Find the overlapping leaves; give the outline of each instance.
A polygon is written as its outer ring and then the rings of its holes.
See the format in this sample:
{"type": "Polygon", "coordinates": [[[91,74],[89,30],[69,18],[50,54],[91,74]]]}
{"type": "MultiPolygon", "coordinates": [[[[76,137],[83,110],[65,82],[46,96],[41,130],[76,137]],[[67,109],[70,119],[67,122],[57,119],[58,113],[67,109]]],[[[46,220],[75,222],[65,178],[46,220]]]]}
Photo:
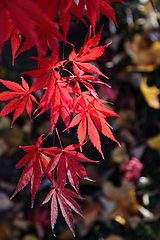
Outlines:
{"type": "Polygon", "coordinates": [[[42,10],[37,4],[30,0],[20,1],[22,0],[15,0],[17,1],[11,0],[1,0],[0,3],[0,17],[1,15],[0,22],[0,37],[1,35],[0,42],[0,50],[3,45],[4,41],[8,39],[9,28],[9,24],[8,15],[12,20],[15,27],[17,27],[20,32],[26,37],[30,39],[33,43],[35,45],[41,48],[42,50],[42,46],[40,47],[34,28],[32,21],[32,19],[39,21],[45,22],[47,24],[52,26],[53,24],[52,22],[47,15],[42,12],[42,10]]]}
{"type": "MultiPolygon", "coordinates": [[[[38,46],[38,57],[33,58],[38,62],[38,68],[24,73],[36,78],[35,82],[29,87],[26,81],[22,77],[22,86],[17,83],[0,79],[1,83],[11,90],[0,93],[0,101],[9,101],[1,112],[0,117],[8,114],[14,111],[12,123],[26,110],[30,118],[32,113],[32,101],[38,104],[32,93],[42,89],[45,93],[42,95],[38,106],[34,113],[38,116],[49,110],[50,112],[51,132],[55,131],[55,126],[60,115],[68,132],[71,127],[77,126],[77,132],[79,144],[72,144],[63,149],[54,146],[50,148],[40,148],[42,141],[42,134],[39,138],[34,146],[26,146],[20,147],[27,153],[15,167],[20,168],[24,167],[23,171],[13,197],[31,181],[31,204],[33,205],[35,196],[43,177],[46,176],[51,182],[51,190],[43,201],[43,204],[48,202],[51,198],[51,222],[53,233],[58,214],[58,204],[69,227],[75,236],[72,211],[73,210],[83,217],[82,212],[74,198],[81,198],[78,187],[80,178],[89,180],[82,162],[96,162],[87,158],[81,153],[75,150],[83,145],[87,134],[91,142],[104,158],[101,147],[99,132],[111,139],[119,144],[113,135],[111,127],[105,119],[112,116],[119,117],[119,115],[105,105],[106,102],[98,98],[98,94],[92,84],[93,83],[103,84],[108,86],[106,82],[89,74],[97,74],[106,81],[107,76],[90,62],[95,60],[103,54],[108,45],[98,46],[103,28],[95,35],[95,30],[96,22],[101,13],[108,17],[117,25],[115,13],[111,5],[115,0],[79,0],[77,4],[72,0],[40,0],[34,1],[28,0],[24,1],[20,0],[0,0],[0,50],[5,40],[11,37],[11,45],[13,60],[22,52],[27,50],[34,46],[38,46]],[[68,59],[60,61],[57,39],[66,43],[67,34],[69,30],[70,18],[71,13],[86,24],[83,15],[86,11],[90,24],[89,33],[82,48],[76,53],[74,45],[68,59]],[[51,58],[45,58],[49,46],[52,52],[51,58]],[[69,62],[72,64],[73,73],[65,68],[69,62]],[[71,74],[66,77],[62,77],[61,70],[67,71],[71,74]],[[20,50],[21,40],[21,35],[27,37],[20,50]],[[57,185],[55,186],[54,171],[57,175],[57,185]],[[66,184],[70,184],[74,191],[66,187],[66,184]],[[81,82],[86,89],[82,92],[81,82]],[[60,25],[62,28],[62,34],[59,30],[60,25]],[[73,117],[71,121],[71,114],[73,117]]],[[[121,0],[117,0],[117,2],[125,3],[121,0]]]]}
{"type": "Polygon", "coordinates": [[[81,198],[81,196],[67,188],[60,188],[58,185],[55,189],[54,183],[53,181],[53,185],[51,187],[52,189],[48,194],[44,200],[42,204],[44,204],[48,202],[51,198],[51,211],[50,215],[51,221],[51,225],[53,233],[54,235],[54,228],[57,220],[58,214],[58,204],[59,204],[62,214],[65,219],[65,220],[72,232],[75,237],[74,225],[74,221],[72,211],[73,210],[78,214],[83,217],[83,214],[81,210],[79,205],[77,203],[73,198],[81,198]]]}
{"type": "MultiPolygon", "coordinates": [[[[31,202],[32,206],[33,206],[35,195],[40,185],[43,173],[45,169],[48,164],[48,160],[47,160],[46,156],[51,158],[55,155],[54,154],[51,148],[49,149],[39,149],[40,146],[42,142],[42,138],[42,134],[38,139],[35,146],[29,146],[19,147],[21,148],[27,153],[20,161],[16,166],[16,168],[21,168],[25,166],[16,189],[14,193],[11,198],[12,198],[29,183],[30,179],[31,181],[31,202]]],[[[47,174],[48,179],[51,179],[51,174],[47,174]]]]}
{"type": "Polygon", "coordinates": [[[119,144],[118,142],[113,135],[111,131],[111,127],[104,118],[112,116],[121,117],[112,110],[104,105],[102,103],[106,101],[101,100],[98,98],[92,97],[89,92],[83,92],[75,101],[75,115],[68,127],[69,128],[73,127],[77,125],[78,125],[77,132],[78,138],[80,143],[83,143],[86,135],[87,133],[87,125],[88,127],[88,135],[92,143],[97,149],[101,154],[104,159],[104,157],[101,148],[101,144],[99,135],[98,130],[104,135],[111,139],[119,144]]]}
{"type": "MultiPolygon", "coordinates": [[[[122,0],[79,0],[77,5],[74,0],[39,0],[35,2],[31,0],[26,0],[25,2],[20,0],[1,0],[0,3],[0,37],[1,35],[0,44],[0,50],[2,47],[4,42],[8,39],[11,34],[11,42],[13,58],[14,63],[15,50],[16,52],[20,46],[21,34],[25,36],[26,40],[22,48],[18,54],[29,49],[35,45],[38,47],[38,52],[44,56],[45,56],[49,45],[52,51],[58,51],[58,45],[55,39],[58,39],[62,41],[66,41],[67,34],[69,30],[70,20],[71,20],[70,13],[74,15],[79,19],[86,23],[83,16],[83,12],[86,11],[89,20],[92,26],[93,31],[95,34],[95,29],[96,23],[101,13],[111,19],[117,26],[116,18],[114,10],[111,5],[112,2],[117,2],[126,3],[122,0]],[[62,35],[57,29],[58,28],[58,24],[54,22],[57,16],[58,17],[62,26],[64,37],[62,35]],[[11,21],[13,26],[12,32],[10,26],[11,21]],[[13,31],[15,34],[18,30],[18,35],[14,34],[13,35],[13,31]]],[[[152,0],[150,1],[154,8],[156,8],[152,0]]]]}
{"type": "Polygon", "coordinates": [[[25,108],[31,120],[32,105],[32,101],[33,101],[38,104],[38,103],[35,97],[32,95],[28,85],[22,76],[22,86],[17,83],[0,79],[0,82],[4,84],[7,87],[13,91],[5,91],[1,93],[0,94],[0,101],[4,101],[11,100],[3,109],[0,114],[0,117],[7,115],[13,111],[15,111],[13,117],[13,119],[11,125],[12,126],[15,120],[21,115],[25,108]]]}
{"type": "MultiPolygon", "coordinates": [[[[12,123],[18,118],[25,108],[31,119],[32,105],[32,101],[39,103],[31,93],[41,90],[45,91],[41,98],[38,106],[34,113],[37,117],[50,109],[51,132],[55,131],[55,126],[60,115],[69,133],[70,128],[78,125],[77,132],[79,143],[78,145],[74,144],[70,145],[63,149],[54,146],[50,148],[40,148],[42,141],[42,136],[39,137],[35,146],[30,146],[20,147],[27,153],[15,167],[20,168],[25,166],[16,189],[12,197],[13,197],[31,181],[31,204],[33,205],[35,196],[43,177],[46,176],[50,181],[52,185],[52,189],[45,199],[43,203],[48,202],[52,197],[51,206],[51,224],[53,230],[57,219],[58,209],[58,204],[67,223],[74,235],[73,217],[71,209],[82,215],[80,208],[73,198],[76,197],[80,198],[79,187],[79,178],[88,179],[85,169],[81,162],[96,162],[87,158],[81,153],[75,150],[81,148],[84,143],[87,133],[92,143],[104,158],[101,147],[99,132],[111,139],[119,144],[113,135],[110,126],[106,120],[107,117],[114,116],[118,117],[120,116],[103,104],[106,102],[98,98],[98,94],[92,85],[94,83],[109,85],[96,77],[88,74],[97,74],[107,79],[107,76],[102,73],[97,67],[90,63],[102,55],[108,45],[98,46],[100,39],[102,28],[96,35],[92,37],[92,31],[90,27],[89,33],[83,46],[76,55],[74,45],[68,60],[59,61],[58,52],[56,51],[52,53],[51,58],[34,57],[38,64],[38,69],[22,73],[37,78],[30,88],[22,77],[22,87],[18,83],[2,80],[0,82],[13,91],[6,91],[0,94],[0,101],[6,101],[11,100],[4,108],[0,114],[1,117],[15,110],[12,123]],[[72,63],[74,75],[65,68],[70,61],[72,63]],[[75,191],[74,192],[64,187],[68,181],[75,191]],[[67,71],[71,74],[67,77],[61,76],[61,70],[67,71]],[[57,187],[55,187],[53,175],[56,170],[57,176],[57,187]],[[80,83],[83,84],[87,91],[82,91],[80,83]],[[71,112],[73,116],[71,121],[71,112]]],[[[13,47],[13,59],[17,50],[15,44],[13,47]]],[[[19,31],[15,28],[12,32],[13,37],[19,31]]],[[[19,41],[15,40],[18,47],[19,41]]]]}
{"type": "Polygon", "coordinates": [[[108,46],[109,44],[102,46],[97,46],[99,43],[102,31],[102,27],[100,30],[95,36],[91,37],[91,27],[90,27],[88,36],[83,46],[78,53],[79,54],[76,54],[74,45],[73,48],[73,49],[69,56],[69,61],[72,62],[73,66],[73,73],[74,71],[75,75],[79,75],[81,70],[82,71],[85,73],[97,74],[107,78],[99,69],[92,64],[86,62],[92,61],[98,58],[102,55],[104,51],[108,46]]]}
{"type": "Polygon", "coordinates": [[[44,174],[47,174],[54,170],[57,165],[58,165],[57,170],[57,183],[60,188],[61,188],[65,185],[67,176],[72,187],[78,192],[79,192],[78,187],[79,183],[78,180],[78,176],[83,179],[88,179],[87,174],[84,167],[79,163],[82,162],[89,162],[96,163],[96,161],[91,160],[85,157],[82,153],[76,151],[74,150],[78,148],[83,144],[72,144],[63,149],[63,148],[54,147],[52,148],[54,152],[56,155],[51,160],[45,170],[44,174]]]}

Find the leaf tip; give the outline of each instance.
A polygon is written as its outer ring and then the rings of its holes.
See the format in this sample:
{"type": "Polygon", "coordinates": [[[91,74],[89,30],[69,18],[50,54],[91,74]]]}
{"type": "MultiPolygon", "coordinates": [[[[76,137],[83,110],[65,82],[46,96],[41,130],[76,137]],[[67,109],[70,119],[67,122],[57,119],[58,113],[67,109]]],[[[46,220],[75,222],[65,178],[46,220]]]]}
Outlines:
{"type": "Polygon", "coordinates": [[[12,195],[10,198],[10,200],[12,200],[14,196],[12,195]]]}
{"type": "Polygon", "coordinates": [[[34,196],[32,196],[31,199],[31,207],[33,210],[34,204],[34,196]]]}
{"type": "Polygon", "coordinates": [[[16,192],[14,192],[12,196],[11,195],[10,200],[12,200],[16,194],[16,192]]]}
{"type": "Polygon", "coordinates": [[[106,43],[106,47],[109,47],[112,43],[112,41],[110,41],[107,45],[106,43]]]}

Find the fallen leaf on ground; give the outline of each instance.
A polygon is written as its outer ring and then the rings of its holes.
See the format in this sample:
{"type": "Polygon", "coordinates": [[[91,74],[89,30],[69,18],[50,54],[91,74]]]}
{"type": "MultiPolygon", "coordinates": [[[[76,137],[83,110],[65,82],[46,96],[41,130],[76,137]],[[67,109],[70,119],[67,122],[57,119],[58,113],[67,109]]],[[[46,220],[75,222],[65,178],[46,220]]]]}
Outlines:
{"type": "Polygon", "coordinates": [[[149,106],[155,109],[159,109],[160,108],[160,104],[159,101],[158,96],[160,93],[160,89],[159,89],[155,86],[151,86],[150,88],[147,84],[147,79],[146,77],[142,77],[140,85],[140,89],[145,99],[149,106]]]}
{"type": "Polygon", "coordinates": [[[147,145],[151,148],[157,150],[160,155],[160,132],[159,134],[153,137],[147,139],[147,145]]]}

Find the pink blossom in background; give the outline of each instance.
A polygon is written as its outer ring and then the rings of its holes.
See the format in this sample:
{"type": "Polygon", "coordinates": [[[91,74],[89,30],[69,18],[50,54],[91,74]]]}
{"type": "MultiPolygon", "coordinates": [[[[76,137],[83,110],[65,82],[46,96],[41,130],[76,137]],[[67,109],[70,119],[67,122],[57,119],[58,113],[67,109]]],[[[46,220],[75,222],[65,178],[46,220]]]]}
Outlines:
{"type": "Polygon", "coordinates": [[[132,157],[131,160],[128,161],[123,163],[122,164],[120,168],[120,171],[123,172],[124,172],[123,178],[128,179],[132,179],[136,181],[138,180],[141,175],[142,170],[143,168],[143,164],[136,158],[132,157]]]}
{"type": "Polygon", "coordinates": [[[115,102],[118,96],[119,92],[119,87],[114,88],[110,88],[104,85],[100,84],[99,83],[98,89],[98,93],[101,98],[107,97],[111,102],[115,102]]]}

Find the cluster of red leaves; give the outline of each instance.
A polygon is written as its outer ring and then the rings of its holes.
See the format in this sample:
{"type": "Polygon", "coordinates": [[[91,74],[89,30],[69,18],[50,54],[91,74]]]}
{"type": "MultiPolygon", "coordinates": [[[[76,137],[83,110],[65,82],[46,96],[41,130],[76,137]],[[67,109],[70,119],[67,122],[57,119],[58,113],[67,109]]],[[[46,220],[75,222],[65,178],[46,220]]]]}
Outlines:
{"type": "Polygon", "coordinates": [[[10,36],[12,53],[12,63],[20,53],[29,49],[37,45],[38,57],[33,58],[38,62],[38,68],[24,73],[36,78],[36,80],[30,88],[24,78],[22,78],[22,86],[13,82],[0,79],[0,82],[12,91],[5,91],[0,94],[0,101],[9,101],[1,112],[0,117],[8,114],[14,111],[12,123],[20,116],[25,108],[31,120],[32,108],[32,101],[39,105],[33,114],[39,112],[36,117],[50,109],[51,132],[55,131],[55,126],[60,115],[62,118],[67,130],[77,125],[77,133],[79,144],[72,144],[63,149],[62,144],[60,148],[54,146],[50,148],[40,148],[42,141],[42,135],[37,141],[35,146],[26,146],[20,147],[27,153],[15,167],[20,168],[25,166],[16,189],[12,198],[31,181],[31,204],[33,205],[35,196],[43,177],[46,176],[51,183],[51,190],[46,197],[42,204],[48,202],[52,197],[51,204],[51,223],[53,232],[58,213],[58,204],[69,227],[74,234],[74,228],[72,210],[83,216],[81,209],[74,198],[81,198],[78,186],[79,182],[78,178],[90,180],[87,176],[85,169],[80,162],[96,162],[87,158],[81,153],[75,150],[81,148],[84,143],[87,133],[95,148],[99,151],[104,159],[101,147],[99,132],[111,139],[119,144],[112,134],[111,127],[106,120],[107,117],[114,116],[119,117],[119,115],[104,105],[105,101],[99,99],[97,94],[91,83],[103,84],[109,87],[106,83],[95,77],[89,74],[96,74],[101,76],[107,78],[99,69],[89,62],[95,60],[100,57],[109,45],[98,46],[100,40],[102,29],[96,34],[92,38],[92,31],[95,34],[95,26],[100,12],[111,19],[117,25],[115,17],[115,13],[110,3],[115,1],[125,3],[121,0],[79,0],[77,4],[72,0],[37,0],[36,2],[31,0],[0,0],[0,50],[5,42],[10,36]],[[91,25],[88,36],[83,46],[76,55],[74,46],[67,60],[59,61],[59,52],[57,40],[67,42],[66,38],[68,33],[71,13],[86,24],[83,14],[85,10],[91,25]],[[66,67],[69,62],[72,63],[73,71],[68,77],[63,77],[60,73],[62,69],[69,72],[66,67]],[[39,104],[33,95],[34,92],[41,89],[45,90],[39,104]],[[49,46],[52,52],[51,58],[45,58],[49,46]],[[26,39],[21,47],[21,35],[23,35],[26,39]],[[69,182],[74,191],[66,187],[66,182],[69,182]],[[86,91],[81,91],[80,82],[85,86],[86,91]],[[57,174],[56,187],[54,174],[55,170],[57,174]],[[63,34],[58,30],[60,25],[62,26],[63,34]],[[59,19],[60,24],[54,20],[59,19]],[[71,120],[71,114],[74,116],[71,120]]]}

